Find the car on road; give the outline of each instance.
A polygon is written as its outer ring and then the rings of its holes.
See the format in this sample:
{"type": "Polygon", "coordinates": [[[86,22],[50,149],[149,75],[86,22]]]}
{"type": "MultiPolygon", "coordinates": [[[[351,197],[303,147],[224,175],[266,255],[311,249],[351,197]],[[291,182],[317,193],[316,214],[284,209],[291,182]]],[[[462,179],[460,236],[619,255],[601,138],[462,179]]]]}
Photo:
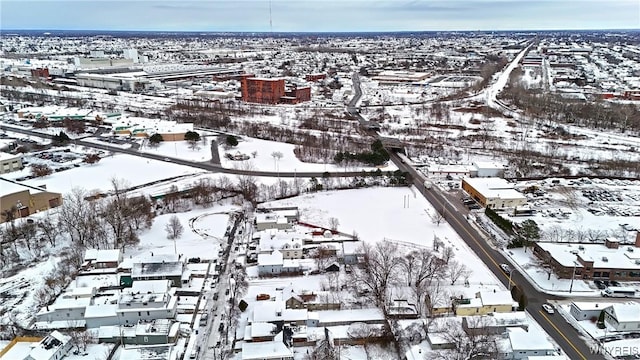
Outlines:
{"type": "Polygon", "coordinates": [[[554,309],[552,305],[546,303],[542,305],[542,308],[549,314],[554,314],[554,309]]]}
{"type": "Polygon", "coordinates": [[[504,263],[502,263],[501,265],[500,263],[500,267],[506,274],[510,274],[511,273],[511,269],[509,265],[504,263]]]}

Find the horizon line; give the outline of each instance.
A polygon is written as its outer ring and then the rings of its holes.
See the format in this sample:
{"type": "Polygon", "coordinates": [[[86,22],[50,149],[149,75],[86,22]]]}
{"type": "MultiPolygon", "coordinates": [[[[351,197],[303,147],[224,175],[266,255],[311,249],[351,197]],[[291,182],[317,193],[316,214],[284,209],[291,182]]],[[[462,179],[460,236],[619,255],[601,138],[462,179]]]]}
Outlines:
{"type": "Polygon", "coordinates": [[[110,29],[6,29],[0,28],[0,33],[5,32],[34,32],[38,31],[47,32],[125,32],[152,33],[222,33],[245,34],[323,34],[360,34],[375,33],[379,34],[390,33],[425,33],[442,32],[446,33],[465,32],[563,32],[594,31],[596,32],[609,31],[627,32],[630,31],[640,31],[640,27],[636,28],[604,28],[558,29],[479,29],[473,30],[469,29],[465,30],[371,30],[346,30],[330,31],[326,30],[314,31],[309,30],[297,31],[276,31],[262,30],[258,31],[244,30],[166,30],[120,29],[116,30],[110,29]]]}

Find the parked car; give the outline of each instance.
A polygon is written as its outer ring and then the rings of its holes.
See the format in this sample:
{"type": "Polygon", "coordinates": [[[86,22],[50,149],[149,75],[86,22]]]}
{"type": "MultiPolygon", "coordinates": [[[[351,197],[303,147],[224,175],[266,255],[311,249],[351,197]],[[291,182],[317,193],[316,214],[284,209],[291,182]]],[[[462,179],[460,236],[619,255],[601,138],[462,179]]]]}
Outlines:
{"type": "Polygon", "coordinates": [[[549,314],[554,314],[554,309],[552,305],[546,303],[542,305],[543,309],[549,314]]]}
{"type": "Polygon", "coordinates": [[[507,264],[502,263],[501,265],[500,263],[500,267],[506,274],[510,274],[511,273],[511,269],[509,265],[507,264]]]}
{"type": "Polygon", "coordinates": [[[268,294],[258,294],[256,298],[259,301],[265,300],[269,300],[270,299],[270,295],[268,294]]]}
{"type": "Polygon", "coordinates": [[[613,286],[617,287],[621,286],[619,282],[614,280],[610,281],[611,286],[613,286]]]}
{"type": "Polygon", "coordinates": [[[603,283],[602,281],[598,280],[594,280],[594,283],[598,289],[602,290],[606,288],[606,287],[603,283]]]}

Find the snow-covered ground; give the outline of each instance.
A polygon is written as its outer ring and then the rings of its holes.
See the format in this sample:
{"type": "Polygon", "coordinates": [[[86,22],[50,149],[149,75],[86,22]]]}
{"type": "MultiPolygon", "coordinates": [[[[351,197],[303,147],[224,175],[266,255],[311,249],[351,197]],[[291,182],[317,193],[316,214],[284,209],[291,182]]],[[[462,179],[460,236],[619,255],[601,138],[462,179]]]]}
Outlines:
{"type": "Polygon", "coordinates": [[[103,192],[111,189],[111,179],[124,179],[129,187],[150,183],[171,177],[201,173],[205,172],[190,167],[123,154],[115,154],[101,159],[98,163],[84,166],[52,174],[48,176],[24,181],[25,184],[35,186],[46,185],[49,191],[67,193],[76,187],[85,189],[90,192],[94,191],[103,192]]]}
{"type": "Polygon", "coordinates": [[[164,156],[186,160],[190,161],[201,162],[209,161],[212,158],[210,145],[208,141],[205,144],[201,141],[196,142],[195,147],[193,147],[186,141],[174,141],[160,142],[157,148],[150,147],[145,140],[143,145],[140,149],[141,152],[164,156]]]}
{"type": "Polygon", "coordinates": [[[160,215],[155,218],[152,227],[140,234],[140,243],[133,248],[125,249],[125,257],[134,257],[151,252],[155,254],[181,254],[187,258],[198,257],[202,259],[213,259],[217,258],[218,251],[222,249],[223,239],[229,220],[229,212],[238,210],[238,207],[228,204],[222,204],[207,208],[195,208],[190,211],[160,215]],[[167,239],[165,227],[169,220],[175,214],[184,228],[184,234],[174,241],[167,239]]]}
{"type": "Polygon", "coordinates": [[[591,287],[590,282],[575,278],[572,285],[571,279],[561,279],[557,277],[553,271],[548,271],[541,267],[540,261],[529,248],[525,254],[524,248],[506,249],[504,253],[511,262],[512,266],[519,270],[521,274],[525,275],[535,283],[539,289],[550,294],[557,294],[563,296],[589,296],[600,297],[600,291],[595,286],[591,287]]]}
{"type": "MultiPolygon", "coordinates": [[[[345,167],[340,165],[319,163],[309,163],[300,161],[294,154],[295,145],[291,144],[246,137],[242,137],[236,147],[226,149],[224,145],[219,145],[219,150],[222,166],[226,168],[247,168],[256,170],[276,172],[322,172],[327,171],[331,172],[348,171],[371,170],[378,169],[375,167],[354,165],[345,167]],[[248,156],[251,159],[238,161],[227,159],[225,156],[226,152],[231,155],[240,154],[248,156]],[[273,153],[278,153],[283,156],[278,159],[276,154],[275,158],[273,153]]],[[[385,166],[379,168],[383,171],[394,171],[398,169],[393,163],[390,162],[385,166]]]]}

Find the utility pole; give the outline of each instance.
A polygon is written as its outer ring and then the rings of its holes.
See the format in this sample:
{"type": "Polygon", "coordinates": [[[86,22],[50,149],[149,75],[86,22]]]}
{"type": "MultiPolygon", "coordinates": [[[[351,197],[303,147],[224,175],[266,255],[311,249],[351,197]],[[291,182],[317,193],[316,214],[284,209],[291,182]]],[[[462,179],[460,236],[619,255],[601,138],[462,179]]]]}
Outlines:
{"type": "Polygon", "coordinates": [[[570,286],[569,293],[573,292],[572,291],[573,284],[575,276],[576,269],[576,265],[577,265],[576,261],[574,259],[574,263],[572,275],[570,286]]]}

